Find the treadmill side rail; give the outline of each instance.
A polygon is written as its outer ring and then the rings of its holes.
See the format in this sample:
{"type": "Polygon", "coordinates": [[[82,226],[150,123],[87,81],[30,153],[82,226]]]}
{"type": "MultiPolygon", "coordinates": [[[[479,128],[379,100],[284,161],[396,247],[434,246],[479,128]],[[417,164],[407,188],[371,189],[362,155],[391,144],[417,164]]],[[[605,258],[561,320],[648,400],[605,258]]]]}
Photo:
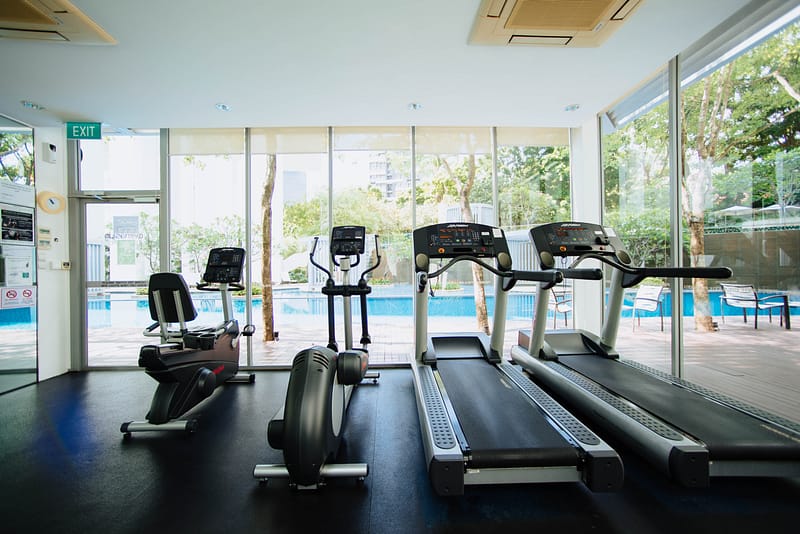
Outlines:
{"type": "Polygon", "coordinates": [[[523,373],[519,366],[503,362],[499,367],[540,408],[558,427],[562,433],[568,435],[572,441],[580,448],[583,461],[583,481],[590,490],[597,492],[611,492],[620,490],[623,486],[624,480],[624,467],[621,459],[614,449],[606,443],[523,373]]]}
{"type": "Polygon", "coordinates": [[[430,479],[434,488],[438,495],[464,495],[464,479],[465,461],[451,425],[431,367],[427,365],[411,362],[417,404],[417,408],[424,451],[430,479]]]}
{"type": "Polygon", "coordinates": [[[595,388],[619,406],[614,406],[558,371],[566,368],[555,362],[546,362],[530,356],[523,347],[515,346],[511,350],[512,358],[526,369],[541,383],[555,391],[570,406],[582,406],[584,412],[594,414],[593,419],[607,431],[619,436],[667,476],[682,484],[694,487],[707,487],[709,483],[708,468],[709,454],[705,446],[654,419],[654,423],[661,423],[652,429],[650,424],[641,424],[654,417],[631,403],[601,388],[595,388]]]}

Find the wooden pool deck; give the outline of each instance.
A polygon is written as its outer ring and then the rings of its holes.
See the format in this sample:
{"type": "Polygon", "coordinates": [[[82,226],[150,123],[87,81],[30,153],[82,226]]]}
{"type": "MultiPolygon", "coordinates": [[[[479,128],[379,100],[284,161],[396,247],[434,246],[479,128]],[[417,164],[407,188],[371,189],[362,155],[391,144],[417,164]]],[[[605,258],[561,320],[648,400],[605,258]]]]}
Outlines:
{"type": "MultiPolygon", "coordinates": [[[[686,318],[684,336],[685,360],[683,377],[800,423],[800,317],[795,316],[794,327],[791,331],[781,327],[776,317],[770,324],[765,316],[755,331],[751,321],[744,325],[740,317],[727,317],[716,332],[695,332],[692,318],[686,318]]],[[[633,331],[631,319],[622,319],[616,345],[622,357],[638,361],[663,371],[671,372],[671,339],[669,319],[665,319],[665,330],[661,332],[659,318],[644,318],[633,331]]],[[[370,348],[370,365],[375,367],[394,366],[408,362],[413,350],[413,329],[409,318],[371,319],[370,332],[373,342],[370,348]]],[[[263,343],[254,339],[253,362],[257,366],[286,367],[298,351],[315,343],[324,344],[327,338],[321,337],[318,325],[301,324],[294,328],[282,331],[277,342],[263,343]]],[[[474,320],[451,319],[438,322],[439,331],[474,331],[474,320]]],[[[529,328],[529,322],[520,321],[508,325],[505,341],[506,357],[516,341],[518,328],[529,328]]],[[[338,341],[342,346],[345,341],[341,337],[338,341]]]]}
{"type": "MultiPolygon", "coordinates": [[[[794,313],[792,330],[782,329],[776,317],[770,324],[765,316],[759,322],[759,330],[754,330],[752,322],[743,323],[741,317],[727,317],[724,325],[720,320],[718,332],[695,332],[692,318],[686,318],[684,339],[685,353],[684,378],[796,421],[800,423],[800,315],[794,313]]],[[[313,345],[327,343],[326,324],[294,316],[292,324],[278,324],[279,341],[264,343],[257,332],[250,341],[252,348],[252,365],[261,368],[288,368],[296,352],[313,345]]],[[[631,318],[621,320],[617,348],[623,357],[641,362],[667,372],[671,371],[670,338],[670,323],[667,317],[663,333],[658,318],[643,318],[634,331],[631,318]]],[[[413,325],[410,317],[370,317],[370,332],[373,342],[370,348],[370,364],[374,367],[404,366],[408,363],[413,350],[413,325]]],[[[90,332],[90,368],[123,368],[136,366],[140,346],[154,341],[143,337],[139,328],[104,328],[90,332]]],[[[476,328],[473,318],[449,318],[432,321],[429,331],[472,331],[476,328]]],[[[505,353],[507,357],[517,338],[517,330],[529,327],[529,321],[511,321],[507,326],[505,353]]],[[[356,324],[354,334],[357,343],[361,331],[356,324]]],[[[3,368],[3,351],[0,351],[0,369],[3,368]]],[[[344,338],[340,336],[337,341],[343,346],[344,338]]]]}

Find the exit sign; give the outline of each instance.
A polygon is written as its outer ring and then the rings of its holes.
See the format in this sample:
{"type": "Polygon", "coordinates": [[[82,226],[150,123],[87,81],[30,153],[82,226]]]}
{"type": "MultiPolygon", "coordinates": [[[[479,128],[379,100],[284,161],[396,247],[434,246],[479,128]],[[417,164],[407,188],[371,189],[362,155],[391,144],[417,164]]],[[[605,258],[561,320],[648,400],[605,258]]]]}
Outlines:
{"type": "Polygon", "coordinates": [[[97,122],[66,122],[67,132],[67,139],[101,139],[101,123],[97,122]]]}

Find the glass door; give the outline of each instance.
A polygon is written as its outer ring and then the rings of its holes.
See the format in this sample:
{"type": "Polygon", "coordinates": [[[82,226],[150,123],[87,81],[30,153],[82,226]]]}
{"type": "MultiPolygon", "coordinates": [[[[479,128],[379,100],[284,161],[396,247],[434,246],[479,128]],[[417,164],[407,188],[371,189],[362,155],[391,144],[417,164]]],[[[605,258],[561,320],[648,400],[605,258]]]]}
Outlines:
{"type": "Polygon", "coordinates": [[[0,205],[0,218],[2,222],[2,234],[0,238],[0,319],[0,332],[3,341],[0,345],[0,394],[37,381],[37,335],[38,329],[36,269],[34,223],[34,142],[32,129],[0,115],[0,197],[4,200],[0,205]]]}
{"type": "Polygon", "coordinates": [[[87,361],[90,367],[107,367],[136,366],[140,347],[153,339],[143,337],[143,330],[153,322],[150,318],[147,297],[147,286],[150,274],[160,271],[159,258],[159,204],[152,199],[141,203],[128,200],[87,200],[85,206],[85,276],[87,361]]]}

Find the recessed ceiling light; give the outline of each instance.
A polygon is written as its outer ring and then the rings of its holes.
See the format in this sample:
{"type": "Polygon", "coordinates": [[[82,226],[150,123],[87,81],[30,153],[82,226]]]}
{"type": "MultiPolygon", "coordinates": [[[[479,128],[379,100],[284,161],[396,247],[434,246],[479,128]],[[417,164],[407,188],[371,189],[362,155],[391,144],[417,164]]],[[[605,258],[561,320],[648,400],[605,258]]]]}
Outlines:
{"type": "Polygon", "coordinates": [[[571,104],[566,106],[565,105],[564,111],[570,112],[572,111],[576,111],[581,108],[579,104],[571,104]]]}
{"type": "Polygon", "coordinates": [[[217,103],[215,106],[218,110],[227,112],[231,110],[231,107],[228,105],[224,103],[217,103]]]}
{"type": "Polygon", "coordinates": [[[47,109],[45,107],[34,102],[26,100],[22,100],[21,103],[22,106],[28,109],[39,111],[47,109]]]}
{"type": "Polygon", "coordinates": [[[414,111],[422,109],[422,104],[414,102],[412,102],[408,104],[408,109],[414,111]]]}

